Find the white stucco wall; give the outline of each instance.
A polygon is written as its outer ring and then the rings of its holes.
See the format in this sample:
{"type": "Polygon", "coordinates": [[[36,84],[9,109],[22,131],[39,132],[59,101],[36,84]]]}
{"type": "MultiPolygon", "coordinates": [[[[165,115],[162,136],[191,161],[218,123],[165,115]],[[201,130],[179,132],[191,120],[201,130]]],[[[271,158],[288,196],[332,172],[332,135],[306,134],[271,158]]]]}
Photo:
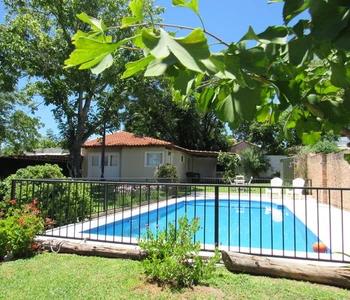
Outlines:
{"type": "Polygon", "coordinates": [[[271,177],[277,172],[281,173],[281,165],[280,161],[283,159],[287,158],[289,156],[281,155],[267,155],[268,159],[269,158],[271,166],[267,172],[263,173],[260,174],[260,177],[271,177]]]}
{"type": "Polygon", "coordinates": [[[201,178],[209,177],[214,178],[216,177],[216,172],[217,158],[213,157],[194,157],[193,162],[193,172],[195,173],[199,173],[201,178]]]}

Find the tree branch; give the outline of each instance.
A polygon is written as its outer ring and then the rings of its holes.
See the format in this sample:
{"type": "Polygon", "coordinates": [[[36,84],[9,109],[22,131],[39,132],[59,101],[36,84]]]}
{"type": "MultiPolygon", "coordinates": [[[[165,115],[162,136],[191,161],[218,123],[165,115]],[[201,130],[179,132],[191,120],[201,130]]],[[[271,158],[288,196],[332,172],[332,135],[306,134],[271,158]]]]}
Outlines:
{"type": "MultiPolygon", "coordinates": [[[[161,27],[170,27],[174,28],[191,30],[195,30],[196,28],[188,26],[177,25],[173,24],[161,23],[154,23],[154,25],[161,27]]],[[[208,30],[203,29],[203,32],[207,35],[213,38],[219,42],[219,43],[224,45],[228,47],[230,46],[230,44],[224,41],[215,35],[210,32],[206,31],[208,30]]],[[[138,24],[134,24],[127,26],[130,27],[137,27],[148,26],[152,26],[152,24],[148,23],[140,23],[138,24]]],[[[113,27],[109,27],[108,29],[121,29],[122,26],[111,26],[113,27]]]]}

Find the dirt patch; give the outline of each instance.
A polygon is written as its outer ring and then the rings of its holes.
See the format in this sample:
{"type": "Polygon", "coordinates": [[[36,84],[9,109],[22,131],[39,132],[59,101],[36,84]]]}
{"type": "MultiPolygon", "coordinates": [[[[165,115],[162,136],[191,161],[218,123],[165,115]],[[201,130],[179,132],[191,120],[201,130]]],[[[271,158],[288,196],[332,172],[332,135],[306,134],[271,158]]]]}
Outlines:
{"type": "Polygon", "coordinates": [[[141,294],[148,294],[152,298],[156,298],[162,295],[170,295],[167,299],[176,299],[180,300],[191,299],[207,299],[211,297],[217,299],[224,299],[224,292],[221,290],[213,287],[207,286],[201,286],[201,285],[190,288],[183,289],[179,291],[173,291],[168,287],[163,287],[159,286],[155,283],[151,283],[144,281],[134,288],[134,292],[141,294]]]}

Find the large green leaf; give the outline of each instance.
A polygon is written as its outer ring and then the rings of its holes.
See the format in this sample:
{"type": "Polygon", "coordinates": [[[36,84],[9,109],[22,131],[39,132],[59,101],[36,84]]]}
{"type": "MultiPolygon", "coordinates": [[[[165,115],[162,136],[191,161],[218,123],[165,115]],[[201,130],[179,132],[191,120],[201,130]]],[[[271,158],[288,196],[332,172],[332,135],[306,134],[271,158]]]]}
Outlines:
{"type": "MultiPolygon", "coordinates": [[[[80,65],[79,69],[86,69],[91,68],[95,66],[99,63],[107,56],[122,45],[126,43],[133,38],[133,37],[122,40],[116,43],[102,42],[100,41],[102,37],[93,38],[82,36],[78,38],[74,36],[76,38],[73,42],[76,48],[70,55],[69,59],[65,60],[65,68],[67,68],[80,65]]],[[[111,65],[108,63],[103,65],[107,66],[106,67],[111,65]]]]}
{"type": "Polygon", "coordinates": [[[216,109],[216,113],[219,118],[224,121],[231,123],[237,122],[237,118],[241,118],[245,120],[252,120],[256,116],[257,108],[261,101],[261,88],[257,87],[254,89],[243,88],[237,85],[235,85],[229,94],[222,101],[218,102],[216,109]]]}
{"type": "Polygon", "coordinates": [[[143,5],[143,1],[141,0],[135,0],[130,2],[129,7],[132,12],[134,16],[130,17],[123,17],[122,22],[122,28],[126,27],[132,24],[134,24],[144,19],[143,12],[142,13],[143,5]]]}
{"type": "Polygon", "coordinates": [[[321,138],[322,133],[321,131],[315,132],[316,131],[311,131],[309,132],[303,132],[301,136],[302,143],[305,145],[315,145],[321,138]]]}
{"type": "Polygon", "coordinates": [[[301,94],[300,96],[301,87],[300,89],[301,82],[296,80],[292,80],[288,81],[276,81],[275,83],[278,88],[279,88],[280,92],[280,97],[285,97],[290,104],[294,106],[294,105],[298,105],[299,102],[300,104],[301,94]]]}
{"type": "Polygon", "coordinates": [[[349,22],[347,27],[341,31],[339,35],[336,40],[335,40],[333,45],[338,49],[343,49],[347,51],[350,51],[350,22],[349,22]]]}
{"type": "Polygon", "coordinates": [[[203,112],[207,112],[208,110],[212,108],[213,100],[213,99],[215,96],[215,91],[213,87],[205,87],[201,92],[198,98],[197,97],[197,102],[199,107],[203,112]]]}
{"type": "Polygon", "coordinates": [[[309,20],[307,20],[301,19],[303,20],[299,20],[293,27],[293,30],[296,35],[296,36],[300,38],[300,37],[304,36],[306,29],[309,29],[310,25],[309,24],[309,20]]]}
{"type": "Polygon", "coordinates": [[[238,55],[240,62],[241,67],[246,71],[257,74],[262,75],[266,74],[267,70],[270,64],[270,62],[266,55],[265,50],[261,47],[255,47],[242,52],[238,55]]]}
{"type": "Polygon", "coordinates": [[[318,82],[315,86],[315,91],[320,94],[323,95],[333,94],[333,95],[337,93],[340,89],[339,87],[332,85],[333,84],[329,81],[320,81],[322,82],[318,82]]]}
{"type": "Polygon", "coordinates": [[[311,145],[315,143],[320,139],[322,131],[322,123],[314,116],[304,111],[298,111],[300,112],[295,112],[301,117],[294,118],[296,122],[295,129],[298,135],[298,136],[302,138],[304,144],[311,144],[311,145]]]}
{"type": "MultiPolygon", "coordinates": [[[[225,53],[224,60],[223,62],[226,67],[225,74],[227,78],[236,79],[239,84],[243,87],[247,85],[246,84],[245,79],[243,75],[239,57],[238,56],[233,49],[228,48],[230,49],[226,52],[225,53]]],[[[219,57],[217,57],[217,59],[222,59],[219,57]]]]}
{"type": "Polygon", "coordinates": [[[194,29],[188,36],[181,38],[175,38],[171,36],[164,30],[160,28],[160,34],[156,35],[143,28],[142,33],[143,42],[149,50],[151,54],[157,58],[163,59],[173,53],[182,65],[191,70],[201,73],[205,73],[206,69],[201,60],[207,59],[210,57],[210,53],[205,35],[201,29],[194,29]]]}
{"type": "Polygon", "coordinates": [[[312,40],[310,36],[304,36],[299,38],[298,38],[289,42],[288,47],[289,45],[289,60],[292,64],[297,66],[309,61],[313,59],[313,56],[311,51],[312,45],[312,40]]]}
{"type": "Polygon", "coordinates": [[[226,68],[224,61],[224,54],[222,53],[212,53],[211,57],[210,55],[210,60],[220,72],[224,73],[225,71],[225,66],[226,68]]]}
{"type": "Polygon", "coordinates": [[[286,44],[288,35],[288,31],[286,27],[284,26],[269,26],[265,31],[259,34],[258,35],[259,41],[263,43],[270,44],[268,43],[279,44],[286,44]]]}
{"type": "Polygon", "coordinates": [[[178,75],[175,79],[174,77],[174,89],[179,91],[181,95],[187,95],[188,93],[192,88],[192,86],[195,80],[195,73],[188,70],[180,70],[178,71],[178,75]]]}
{"type": "Polygon", "coordinates": [[[126,69],[121,78],[125,79],[139,72],[144,70],[153,59],[154,61],[154,57],[150,55],[150,56],[145,57],[137,61],[131,62],[129,62],[125,65],[126,69]]]}
{"type": "Polygon", "coordinates": [[[337,37],[342,29],[346,28],[348,24],[350,16],[350,9],[348,8],[335,5],[329,1],[328,3],[323,0],[311,0],[310,3],[310,13],[312,17],[312,28],[311,33],[316,39],[321,40],[331,40],[337,37]]]}
{"type": "Polygon", "coordinates": [[[331,83],[336,86],[339,87],[345,88],[349,86],[350,84],[350,66],[342,64],[330,62],[332,74],[331,77],[331,83]]]}
{"type": "Polygon", "coordinates": [[[283,17],[286,24],[287,24],[295,17],[307,9],[309,5],[310,0],[284,0],[285,3],[283,9],[283,17]]]}
{"type": "Polygon", "coordinates": [[[65,61],[66,68],[81,65],[78,69],[87,69],[92,67],[98,64],[102,60],[109,54],[111,54],[114,50],[118,48],[119,44],[109,43],[102,43],[93,39],[82,37],[84,38],[80,38],[73,42],[77,48],[71,53],[70,58],[65,61]]]}
{"type": "Polygon", "coordinates": [[[270,106],[268,105],[264,105],[260,107],[259,107],[257,111],[257,116],[256,118],[258,122],[264,122],[268,120],[271,110],[270,106]]]}
{"type": "Polygon", "coordinates": [[[91,25],[93,31],[97,31],[101,33],[102,33],[107,30],[107,28],[104,24],[103,21],[89,16],[85,13],[80,13],[82,14],[78,14],[77,17],[78,18],[84,22],[91,25]]]}
{"type": "Polygon", "coordinates": [[[112,66],[114,62],[113,56],[110,54],[108,54],[101,60],[97,66],[91,68],[91,72],[94,74],[99,74],[105,70],[106,69],[112,66]]]}
{"type": "Polygon", "coordinates": [[[241,38],[239,42],[241,42],[245,40],[254,40],[260,43],[268,44],[272,43],[277,44],[286,44],[288,33],[288,31],[285,26],[270,26],[263,32],[259,34],[256,34],[252,27],[249,27],[248,32],[241,38]]]}
{"type": "Polygon", "coordinates": [[[181,6],[186,7],[192,9],[198,16],[199,12],[198,5],[198,0],[189,0],[188,2],[185,0],[172,0],[172,4],[175,6],[181,6]]]}
{"type": "Polygon", "coordinates": [[[344,106],[341,102],[333,100],[329,100],[327,101],[323,101],[319,104],[319,108],[321,109],[324,114],[324,119],[328,120],[331,122],[339,124],[348,125],[350,116],[348,111],[346,111],[344,106]]]}
{"type": "Polygon", "coordinates": [[[163,74],[168,68],[178,62],[177,58],[173,55],[172,54],[167,57],[163,59],[157,58],[151,61],[148,66],[145,73],[145,76],[159,76],[163,74]]]}

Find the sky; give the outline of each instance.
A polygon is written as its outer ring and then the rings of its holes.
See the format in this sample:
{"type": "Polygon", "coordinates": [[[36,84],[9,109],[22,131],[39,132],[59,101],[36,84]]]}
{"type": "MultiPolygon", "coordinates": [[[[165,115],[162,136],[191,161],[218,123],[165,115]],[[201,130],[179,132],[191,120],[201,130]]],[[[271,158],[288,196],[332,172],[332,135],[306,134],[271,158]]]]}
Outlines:
{"type": "MultiPolygon", "coordinates": [[[[268,0],[217,0],[213,1],[207,0],[198,0],[199,10],[202,19],[206,30],[228,43],[234,42],[238,42],[243,35],[248,31],[250,25],[257,34],[263,31],[269,26],[278,25],[283,25],[282,13],[283,3],[267,4],[268,0]]],[[[166,11],[163,17],[165,23],[196,27],[202,27],[199,19],[194,12],[187,8],[181,7],[173,7],[170,0],[156,0],[155,5],[166,7],[166,11]]],[[[37,114],[45,125],[40,131],[41,134],[45,135],[47,129],[52,129],[58,134],[57,124],[54,119],[51,111],[52,107],[48,107],[42,104],[39,107],[37,114]]],[[[2,1],[0,0],[0,22],[4,23],[4,9],[2,1]]],[[[211,49],[213,51],[220,51],[223,47],[216,46],[211,49]]],[[[184,31],[183,35],[186,35],[186,31],[184,31]]],[[[210,38],[209,43],[213,42],[210,38]]]]}

